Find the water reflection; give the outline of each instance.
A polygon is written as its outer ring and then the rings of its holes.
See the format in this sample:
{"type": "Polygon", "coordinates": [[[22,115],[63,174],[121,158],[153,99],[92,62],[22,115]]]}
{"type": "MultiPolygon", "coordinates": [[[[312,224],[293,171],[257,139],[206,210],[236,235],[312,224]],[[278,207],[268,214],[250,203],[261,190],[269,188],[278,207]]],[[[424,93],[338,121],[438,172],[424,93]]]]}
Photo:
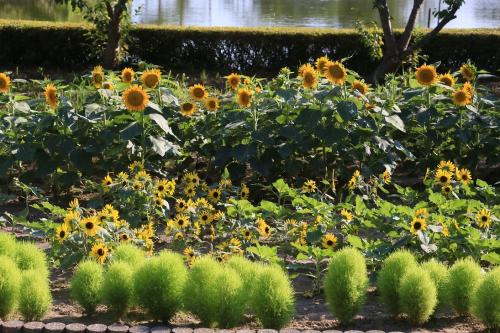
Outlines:
{"type": "MultiPolygon", "coordinates": [[[[330,27],[350,27],[356,19],[373,20],[378,16],[372,7],[372,0],[133,0],[133,11],[139,10],[139,14],[134,17],[134,21],[138,23],[213,26],[307,26],[330,27]]],[[[0,0],[0,18],[7,18],[64,21],[74,21],[79,19],[67,6],[55,6],[52,0],[0,0]]],[[[500,0],[466,0],[465,4],[458,14],[458,18],[450,23],[449,27],[500,27],[500,0]]],[[[394,19],[395,26],[401,26],[409,13],[413,0],[388,0],[394,19]]],[[[427,26],[428,10],[432,11],[438,8],[439,0],[426,0],[418,20],[419,26],[427,26]]],[[[436,21],[432,18],[431,25],[435,25],[436,21]]]]}

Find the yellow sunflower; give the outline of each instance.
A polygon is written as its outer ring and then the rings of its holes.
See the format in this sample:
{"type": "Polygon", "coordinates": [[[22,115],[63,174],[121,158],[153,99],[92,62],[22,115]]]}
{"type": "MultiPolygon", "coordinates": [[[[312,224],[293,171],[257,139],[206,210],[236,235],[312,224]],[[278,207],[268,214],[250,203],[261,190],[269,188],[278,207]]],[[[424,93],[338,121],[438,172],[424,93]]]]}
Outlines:
{"type": "Polygon", "coordinates": [[[246,184],[242,184],[240,194],[240,198],[245,200],[249,198],[250,191],[247,185],[246,184]]]}
{"type": "Polygon", "coordinates": [[[452,95],[453,103],[458,106],[464,106],[468,105],[472,103],[472,97],[470,93],[466,90],[462,88],[460,89],[456,89],[453,93],[452,95]]]}
{"type": "Polygon", "coordinates": [[[113,90],[114,88],[113,84],[110,82],[103,82],[102,85],[102,89],[109,90],[113,90]]]}
{"type": "Polygon", "coordinates": [[[428,86],[435,84],[437,81],[438,76],[437,75],[436,69],[434,66],[425,64],[417,68],[415,75],[417,80],[421,85],[428,86]]]}
{"type": "Polygon", "coordinates": [[[452,173],[447,171],[443,169],[438,169],[435,175],[435,181],[438,183],[442,186],[448,185],[450,182],[452,178],[452,173]]]}
{"type": "Polygon", "coordinates": [[[109,174],[105,176],[101,182],[101,183],[104,187],[108,187],[108,186],[112,185],[112,179],[110,175],[109,174]]]}
{"type": "Polygon", "coordinates": [[[216,97],[210,97],[206,99],[204,104],[208,111],[217,111],[219,108],[219,99],[216,97]]]}
{"type": "Polygon", "coordinates": [[[198,219],[200,224],[204,225],[211,224],[209,223],[213,222],[213,215],[208,211],[206,210],[201,212],[198,219]]]}
{"type": "Polygon", "coordinates": [[[190,96],[194,99],[200,101],[204,100],[208,95],[208,93],[206,89],[203,85],[199,84],[197,84],[195,85],[190,87],[189,90],[190,96]]]}
{"type": "Polygon", "coordinates": [[[425,208],[419,208],[414,212],[414,216],[417,218],[421,218],[426,219],[429,215],[428,210],[425,208]]]}
{"type": "Polygon", "coordinates": [[[195,254],[194,250],[190,247],[186,247],[183,252],[184,256],[185,256],[186,260],[189,264],[192,264],[195,259],[195,254]]]}
{"type": "Polygon", "coordinates": [[[241,82],[241,78],[239,74],[233,73],[232,73],[225,79],[227,79],[226,83],[231,89],[236,90],[239,86],[241,82]]]}
{"type": "Polygon", "coordinates": [[[343,64],[337,61],[334,62],[329,60],[325,66],[325,75],[328,80],[333,83],[336,84],[343,85],[347,77],[347,72],[343,64]]]}
{"type": "Polygon", "coordinates": [[[195,172],[190,172],[183,175],[183,180],[186,184],[188,186],[195,186],[195,187],[199,186],[200,180],[200,179],[199,175],[195,172]]]}
{"type": "Polygon", "coordinates": [[[159,83],[161,79],[161,71],[158,69],[151,69],[153,70],[148,70],[144,72],[141,76],[141,80],[144,86],[151,89],[156,87],[159,83]]]}
{"type": "Polygon", "coordinates": [[[456,178],[464,184],[469,184],[472,180],[471,172],[468,169],[464,168],[460,169],[460,171],[457,167],[456,172],[456,178]]]}
{"type": "Polygon", "coordinates": [[[440,83],[449,87],[451,87],[455,84],[455,80],[453,76],[448,72],[448,73],[440,75],[439,77],[439,81],[440,83]]]}
{"type": "Polygon", "coordinates": [[[107,246],[105,244],[101,243],[97,243],[92,247],[91,252],[92,256],[100,263],[102,264],[105,262],[108,255],[109,250],[107,246]]]}
{"type": "Polygon", "coordinates": [[[9,76],[8,76],[4,73],[0,73],[0,93],[6,93],[9,91],[11,84],[11,80],[9,76]]]}
{"type": "Polygon", "coordinates": [[[416,217],[412,220],[410,229],[411,233],[416,234],[420,231],[426,230],[427,226],[426,219],[416,217]]]}
{"type": "Polygon", "coordinates": [[[119,234],[119,240],[120,242],[124,242],[125,243],[129,241],[130,239],[129,235],[126,233],[123,233],[119,234]]]}
{"type": "Polygon", "coordinates": [[[305,181],[302,187],[302,192],[307,193],[312,193],[316,191],[317,190],[317,186],[315,181],[313,180],[309,180],[309,179],[305,181]]]}
{"type": "Polygon", "coordinates": [[[209,201],[214,202],[212,203],[216,203],[220,200],[221,194],[221,190],[218,188],[213,188],[215,189],[210,189],[208,192],[208,197],[209,201]]]}
{"type": "Polygon", "coordinates": [[[474,95],[475,91],[475,90],[473,86],[470,82],[465,82],[463,85],[462,89],[463,89],[470,94],[471,98],[471,100],[474,95]]]}
{"type": "Polygon", "coordinates": [[[258,229],[261,236],[265,238],[269,237],[271,233],[271,229],[264,219],[260,218],[258,218],[256,222],[257,222],[258,229]]]}
{"type": "Polygon", "coordinates": [[[169,181],[166,179],[156,180],[155,187],[156,193],[158,193],[161,198],[162,196],[162,198],[169,194],[169,193],[168,189],[170,188],[169,181]]]}
{"type": "Polygon", "coordinates": [[[190,220],[188,215],[184,214],[179,214],[175,216],[174,221],[175,225],[179,228],[185,228],[190,224],[190,220]]]}
{"type": "Polygon", "coordinates": [[[391,174],[389,170],[385,170],[382,175],[382,178],[385,184],[390,184],[391,182],[391,174]]]}
{"type": "Polygon", "coordinates": [[[57,95],[57,88],[52,84],[48,84],[45,88],[44,96],[45,96],[46,103],[51,107],[55,109],[58,106],[59,102],[57,95]]]}
{"type": "Polygon", "coordinates": [[[322,244],[323,248],[328,249],[333,249],[335,246],[337,242],[337,237],[334,235],[330,233],[326,234],[322,237],[322,244]]]}
{"type": "Polygon", "coordinates": [[[301,66],[300,75],[302,78],[303,87],[307,89],[313,89],[317,87],[318,83],[318,75],[314,67],[309,64],[304,64],[306,65],[301,66]]]}
{"type": "Polygon", "coordinates": [[[329,61],[330,61],[328,57],[324,56],[317,58],[315,63],[317,71],[322,74],[325,74],[326,66],[329,61]]]}
{"type": "Polygon", "coordinates": [[[344,208],[343,208],[340,213],[340,214],[345,220],[349,222],[352,221],[353,217],[353,214],[344,208]]]}
{"type": "Polygon", "coordinates": [[[86,235],[91,237],[96,235],[99,230],[99,224],[98,220],[96,216],[90,216],[92,217],[87,217],[80,220],[80,225],[84,231],[86,235]]]}
{"type": "Polygon", "coordinates": [[[364,82],[359,80],[355,80],[352,84],[352,89],[355,90],[364,95],[369,91],[369,86],[364,82]]]}
{"type": "Polygon", "coordinates": [[[438,170],[442,170],[447,171],[451,173],[455,172],[456,168],[456,165],[451,161],[450,160],[446,161],[443,160],[442,162],[441,160],[437,167],[438,170]]]}
{"type": "Polygon", "coordinates": [[[135,73],[133,69],[131,68],[124,68],[121,73],[121,78],[122,82],[130,84],[134,79],[135,75],[135,73]]]}
{"type": "Polygon", "coordinates": [[[69,235],[69,232],[67,224],[62,224],[55,230],[56,239],[60,242],[64,241],[69,235]]]}
{"type": "Polygon", "coordinates": [[[101,88],[105,78],[104,79],[104,74],[102,66],[96,66],[91,73],[91,77],[93,85],[97,88],[101,88]]]}
{"type": "Polygon", "coordinates": [[[183,199],[177,199],[175,205],[176,211],[178,212],[182,212],[186,211],[189,207],[185,200],[183,199]]]}
{"type": "Polygon", "coordinates": [[[481,209],[476,215],[476,220],[480,228],[487,228],[490,226],[491,222],[491,213],[490,211],[486,209],[481,209]]]}
{"type": "Polygon", "coordinates": [[[247,108],[250,107],[250,106],[252,102],[253,92],[246,88],[240,88],[238,91],[237,95],[237,99],[238,103],[241,107],[247,108]]]}
{"type": "Polygon", "coordinates": [[[248,241],[252,239],[253,237],[253,235],[251,231],[247,229],[246,228],[243,232],[243,238],[248,241]]]}
{"type": "Polygon", "coordinates": [[[197,111],[197,108],[195,104],[191,102],[186,102],[180,105],[180,111],[182,115],[190,117],[191,116],[197,111]]]}
{"type": "Polygon", "coordinates": [[[464,64],[460,67],[460,72],[463,78],[468,81],[472,81],[475,79],[476,75],[476,69],[470,64],[466,64],[468,63],[464,64]]]}
{"type": "Polygon", "coordinates": [[[193,186],[186,186],[184,190],[184,192],[185,196],[189,198],[193,198],[196,194],[196,188],[193,186]]]}
{"type": "Polygon", "coordinates": [[[124,91],[123,96],[123,100],[126,107],[129,111],[136,112],[143,112],[146,107],[149,101],[148,95],[141,86],[134,85],[124,91]]]}
{"type": "Polygon", "coordinates": [[[443,194],[448,195],[450,195],[453,191],[453,187],[449,184],[442,186],[441,190],[443,194]]]}

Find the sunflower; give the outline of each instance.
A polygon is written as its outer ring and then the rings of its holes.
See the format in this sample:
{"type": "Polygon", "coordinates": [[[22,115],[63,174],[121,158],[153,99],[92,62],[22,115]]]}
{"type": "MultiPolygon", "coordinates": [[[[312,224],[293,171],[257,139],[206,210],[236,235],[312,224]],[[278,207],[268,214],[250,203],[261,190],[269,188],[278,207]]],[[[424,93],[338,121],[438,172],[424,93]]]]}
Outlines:
{"type": "Polygon", "coordinates": [[[186,186],[184,190],[184,194],[189,198],[193,198],[196,194],[196,189],[195,187],[190,185],[191,186],[186,186]]]}
{"type": "Polygon", "coordinates": [[[217,111],[219,108],[219,99],[216,97],[210,97],[206,99],[204,104],[208,111],[217,111]]]}
{"type": "Polygon", "coordinates": [[[361,175],[360,171],[356,169],[352,176],[348,182],[347,187],[352,190],[353,189],[357,186],[359,178],[361,175]]]}
{"type": "Polygon", "coordinates": [[[426,86],[428,86],[432,85],[437,82],[437,78],[438,78],[437,74],[436,69],[434,66],[425,64],[417,68],[415,75],[417,80],[419,84],[426,86]]]}
{"type": "Polygon", "coordinates": [[[186,211],[189,207],[185,200],[183,199],[177,199],[175,205],[176,211],[178,212],[182,212],[186,211]]]}
{"type": "Polygon", "coordinates": [[[67,224],[62,224],[55,230],[56,239],[60,242],[64,241],[68,236],[69,234],[69,232],[67,224]]]}
{"type": "Polygon", "coordinates": [[[345,220],[349,222],[352,221],[353,217],[353,214],[344,208],[343,208],[340,213],[340,214],[345,220]]]}
{"type": "Polygon", "coordinates": [[[124,242],[125,243],[129,241],[130,239],[129,235],[126,233],[123,233],[119,234],[119,240],[120,242],[124,242]]]}
{"type": "Polygon", "coordinates": [[[104,74],[102,66],[96,66],[91,73],[91,78],[93,85],[97,88],[101,88],[102,85],[104,81],[104,74]]]}
{"type": "Polygon", "coordinates": [[[227,81],[226,82],[229,87],[234,90],[236,90],[239,86],[241,82],[241,78],[239,74],[233,73],[230,74],[230,75],[226,77],[227,81]]]}
{"type": "Polygon", "coordinates": [[[157,193],[155,193],[155,197],[154,202],[155,206],[161,207],[162,206],[163,206],[165,202],[163,198],[157,193]]]}
{"type": "Polygon", "coordinates": [[[191,265],[195,258],[195,254],[194,250],[190,247],[186,247],[183,252],[184,256],[185,256],[186,260],[191,265]]]}
{"type": "Polygon", "coordinates": [[[92,256],[100,263],[102,264],[105,262],[109,251],[106,245],[102,243],[97,243],[92,247],[91,252],[92,256]]]}
{"type": "Polygon", "coordinates": [[[95,236],[99,230],[98,222],[99,222],[96,216],[90,216],[92,217],[87,217],[81,220],[80,223],[81,226],[87,236],[95,236]]]}
{"type": "Polygon", "coordinates": [[[209,211],[205,210],[206,211],[202,211],[199,216],[199,223],[203,224],[201,225],[206,225],[211,223],[212,221],[213,223],[213,216],[209,211]]]}
{"type": "Polygon", "coordinates": [[[462,88],[460,89],[456,89],[453,93],[452,95],[453,103],[458,106],[464,106],[468,105],[472,103],[472,97],[470,93],[466,90],[462,88]]]}
{"type": "Polygon", "coordinates": [[[102,89],[109,90],[113,90],[114,88],[113,84],[110,82],[104,82],[102,85],[102,89]]]}
{"type": "Polygon", "coordinates": [[[50,107],[55,108],[58,106],[59,102],[57,95],[57,88],[52,84],[48,84],[45,88],[45,89],[44,93],[46,102],[50,107]]]}
{"type": "Polygon", "coordinates": [[[135,74],[134,70],[130,68],[124,68],[121,73],[121,78],[122,82],[129,84],[134,80],[135,74]]]}
{"type": "Polygon", "coordinates": [[[452,173],[447,171],[443,169],[438,169],[435,175],[435,181],[441,185],[442,186],[444,186],[450,183],[452,177],[452,173]]]}
{"type": "Polygon", "coordinates": [[[471,100],[474,95],[475,91],[475,90],[473,86],[470,82],[465,82],[463,85],[462,89],[466,91],[470,94],[471,98],[471,100]]]}
{"type": "Polygon", "coordinates": [[[174,237],[176,240],[182,240],[184,237],[182,233],[181,232],[177,232],[174,237]]]}
{"type": "Polygon", "coordinates": [[[487,228],[490,226],[491,222],[491,213],[490,211],[486,209],[481,209],[476,215],[476,220],[480,228],[487,228]]]}
{"type": "Polygon", "coordinates": [[[441,160],[437,167],[438,170],[443,170],[451,173],[455,172],[456,168],[456,165],[451,161],[450,160],[446,161],[443,160],[442,162],[441,160]]]}
{"type": "Polygon", "coordinates": [[[213,188],[215,189],[210,189],[208,192],[208,198],[211,202],[216,203],[220,200],[221,194],[221,190],[218,188],[213,188]]]}
{"type": "Polygon", "coordinates": [[[179,228],[186,228],[190,223],[189,216],[185,214],[179,214],[175,216],[174,221],[175,225],[179,228]]]}
{"type": "Polygon", "coordinates": [[[474,66],[470,64],[463,64],[460,68],[460,72],[462,76],[465,80],[470,81],[474,80],[476,75],[476,70],[474,66]]]}
{"type": "Polygon", "coordinates": [[[199,186],[200,180],[200,179],[199,175],[195,172],[190,172],[183,175],[183,180],[186,184],[188,186],[195,186],[195,187],[199,186]]]}
{"type": "Polygon", "coordinates": [[[110,175],[109,174],[107,175],[102,179],[101,184],[107,191],[108,189],[108,187],[112,185],[112,179],[110,175]]]}
{"type": "Polygon", "coordinates": [[[426,230],[427,226],[426,219],[416,217],[412,220],[410,229],[411,233],[416,234],[420,231],[426,230]]]}
{"type": "Polygon", "coordinates": [[[63,223],[67,226],[69,227],[70,226],[75,222],[79,222],[80,220],[80,215],[77,211],[71,210],[72,211],[68,211],[63,220],[63,223]]]}
{"type": "Polygon", "coordinates": [[[317,71],[322,74],[325,74],[326,66],[329,61],[328,57],[324,56],[317,58],[315,63],[317,71]]]}
{"type": "Polygon", "coordinates": [[[252,239],[253,237],[253,235],[251,231],[247,229],[246,228],[243,232],[243,238],[248,241],[252,239]]]}
{"type": "Polygon", "coordinates": [[[195,104],[191,102],[186,102],[182,104],[181,103],[180,110],[181,114],[188,117],[193,115],[197,110],[197,108],[195,104]]]}
{"type": "Polygon", "coordinates": [[[142,182],[138,181],[134,181],[132,187],[135,191],[138,191],[144,188],[144,184],[142,182]]]}
{"type": "Polygon", "coordinates": [[[269,226],[265,221],[264,219],[260,218],[258,218],[257,221],[258,229],[261,236],[265,238],[269,237],[271,233],[271,230],[269,226]]]}
{"type": "Polygon", "coordinates": [[[347,72],[343,64],[337,61],[334,62],[329,60],[325,66],[325,75],[328,80],[333,83],[336,84],[343,85],[347,77],[347,72]]]}
{"type": "Polygon", "coordinates": [[[11,84],[11,80],[9,76],[8,76],[4,73],[0,73],[0,93],[5,93],[9,91],[11,84]]]}
{"type": "Polygon", "coordinates": [[[316,182],[313,180],[309,180],[309,179],[305,181],[302,187],[302,192],[307,193],[312,193],[316,191],[317,187],[316,182]]]}
{"type": "Polygon", "coordinates": [[[194,99],[200,101],[204,100],[207,96],[208,98],[208,93],[206,89],[203,85],[199,84],[197,84],[195,85],[190,87],[189,90],[190,96],[194,99]]]}
{"type": "Polygon", "coordinates": [[[156,87],[159,83],[161,79],[161,71],[157,69],[151,69],[153,70],[148,70],[144,72],[141,76],[141,80],[144,86],[151,89],[156,87]]]}
{"type": "Polygon", "coordinates": [[[449,184],[442,186],[441,190],[443,194],[449,195],[450,194],[453,192],[453,187],[449,184]]]}
{"type": "Polygon", "coordinates": [[[464,184],[469,184],[472,180],[471,172],[468,169],[464,168],[460,169],[460,171],[457,167],[456,172],[456,178],[464,184]]]}
{"type": "Polygon", "coordinates": [[[322,237],[322,246],[326,249],[333,249],[335,246],[337,242],[337,237],[334,235],[330,233],[326,234],[322,237]]]}
{"type": "Polygon", "coordinates": [[[440,75],[439,77],[439,81],[440,83],[449,87],[451,87],[455,84],[455,80],[453,76],[448,72],[448,73],[440,75]]]}
{"type": "Polygon", "coordinates": [[[79,207],[79,202],[78,198],[75,198],[69,202],[69,207],[74,210],[75,209],[79,207]]]}
{"type": "Polygon", "coordinates": [[[141,86],[134,85],[124,91],[123,96],[123,100],[126,107],[129,111],[138,112],[144,111],[149,101],[148,95],[141,86]]]}
{"type": "Polygon", "coordinates": [[[303,85],[304,88],[309,89],[313,89],[317,87],[318,83],[318,74],[314,68],[314,67],[309,64],[304,64],[306,65],[301,66],[300,76],[302,77],[303,85]]]}
{"type": "Polygon", "coordinates": [[[382,180],[383,180],[385,184],[390,184],[391,182],[391,174],[389,170],[385,170],[382,175],[382,180]]]}
{"type": "Polygon", "coordinates": [[[134,179],[141,182],[147,182],[151,180],[151,176],[147,171],[143,170],[140,170],[134,177],[134,179]]]}
{"type": "Polygon", "coordinates": [[[155,184],[155,190],[157,194],[161,197],[166,197],[164,196],[168,195],[169,182],[167,179],[163,179],[161,180],[157,180],[155,184]]]}
{"type": "Polygon", "coordinates": [[[426,219],[429,215],[428,210],[425,208],[419,208],[414,212],[414,216],[417,218],[421,218],[426,219]]]}
{"type": "Polygon", "coordinates": [[[249,197],[250,191],[247,185],[246,184],[242,184],[240,194],[240,198],[243,199],[247,200],[249,197]]]}
{"type": "Polygon", "coordinates": [[[355,80],[352,84],[352,89],[355,90],[364,95],[368,92],[369,88],[369,86],[364,82],[359,80],[355,80]]]}
{"type": "Polygon", "coordinates": [[[253,92],[246,88],[240,88],[237,93],[237,98],[238,104],[242,107],[249,108],[252,102],[253,92]]]}

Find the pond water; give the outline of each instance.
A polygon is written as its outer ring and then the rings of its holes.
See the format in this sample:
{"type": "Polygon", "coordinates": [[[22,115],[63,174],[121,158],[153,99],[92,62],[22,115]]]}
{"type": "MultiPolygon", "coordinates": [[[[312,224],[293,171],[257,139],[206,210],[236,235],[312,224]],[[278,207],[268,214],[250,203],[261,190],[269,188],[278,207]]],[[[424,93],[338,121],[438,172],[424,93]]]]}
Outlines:
{"type": "MultiPolygon", "coordinates": [[[[134,22],[152,24],[165,24],[197,26],[296,26],[319,27],[352,27],[355,20],[360,19],[366,21],[376,20],[377,15],[372,6],[372,0],[134,0],[133,2],[134,22]]],[[[54,4],[53,0],[0,0],[0,18],[63,21],[81,21],[80,17],[71,11],[68,6],[54,4]]],[[[465,4],[460,10],[456,19],[450,23],[447,27],[464,28],[500,28],[500,0],[466,0],[465,4]]],[[[395,26],[401,26],[410,11],[413,0],[388,0],[395,26]]],[[[425,0],[424,5],[418,20],[419,25],[425,27],[428,22],[428,11],[437,9],[441,0],[425,0]]],[[[432,17],[431,26],[436,25],[436,20],[432,17]]]]}

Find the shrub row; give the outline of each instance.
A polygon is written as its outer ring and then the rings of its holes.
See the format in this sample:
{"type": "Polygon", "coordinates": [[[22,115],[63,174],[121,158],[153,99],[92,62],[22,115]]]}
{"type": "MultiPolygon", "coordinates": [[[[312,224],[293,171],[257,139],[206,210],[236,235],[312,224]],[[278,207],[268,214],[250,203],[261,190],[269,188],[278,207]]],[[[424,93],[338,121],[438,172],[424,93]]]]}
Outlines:
{"type": "Polygon", "coordinates": [[[208,327],[234,327],[241,323],[245,313],[254,313],[264,327],[280,329],[292,319],[295,307],[292,287],[286,273],[279,267],[261,265],[239,257],[231,258],[225,265],[208,256],[196,259],[189,271],[185,266],[181,255],[172,252],[164,251],[150,259],[137,261],[132,264],[125,262],[124,258],[136,257],[141,251],[129,245],[119,245],[111,262],[105,269],[95,261],[83,261],[78,265],[71,282],[71,295],[84,309],[88,315],[94,313],[98,304],[105,303],[117,318],[122,318],[132,306],[139,306],[145,310],[151,318],[167,322],[179,311],[186,310],[197,316],[208,327]]]}
{"type": "MultiPolygon", "coordinates": [[[[361,44],[354,30],[344,29],[276,28],[218,28],[155,26],[137,25],[131,31],[132,42],[129,46],[130,53],[146,61],[172,69],[183,71],[197,71],[206,70],[224,73],[231,71],[242,71],[248,74],[265,72],[272,73],[284,66],[294,67],[302,62],[314,59],[323,54],[336,58],[351,57],[347,62],[349,67],[365,75],[375,64],[369,61],[368,52],[361,44]]],[[[0,53],[0,65],[5,66],[23,66],[71,69],[86,67],[97,61],[85,35],[91,31],[91,27],[82,24],[0,20],[0,45],[5,45],[0,53]]],[[[445,69],[455,68],[470,58],[481,68],[492,71],[500,69],[500,49],[495,46],[500,44],[500,31],[492,29],[475,29],[473,30],[447,30],[439,34],[424,48],[423,53],[430,56],[430,62],[441,61],[445,69]]]]}
{"type": "Polygon", "coordinates": [[[45,254],[34,245],[30,243],[22,242],[17,242],[11,234],[0,233],[0,319],[4,320],[17,310],[22,317],[27,321],[36,320],[40,320],[51,307],[52,299],[48,278],[48,269],[45,254]]]}

